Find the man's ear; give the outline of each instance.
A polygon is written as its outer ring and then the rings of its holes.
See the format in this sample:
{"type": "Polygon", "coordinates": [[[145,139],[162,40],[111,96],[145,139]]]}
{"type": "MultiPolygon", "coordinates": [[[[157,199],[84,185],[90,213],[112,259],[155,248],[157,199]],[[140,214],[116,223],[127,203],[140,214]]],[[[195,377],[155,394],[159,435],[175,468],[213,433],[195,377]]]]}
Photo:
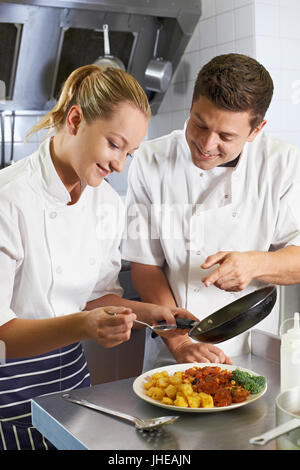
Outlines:
{"type": "Polygon", "coordinates": [[[268,121],[264,120],[253,130],[252,130],[247,139],[248,142],[253,142],[254,140],[266,124],[267,122],[268,121]]]}

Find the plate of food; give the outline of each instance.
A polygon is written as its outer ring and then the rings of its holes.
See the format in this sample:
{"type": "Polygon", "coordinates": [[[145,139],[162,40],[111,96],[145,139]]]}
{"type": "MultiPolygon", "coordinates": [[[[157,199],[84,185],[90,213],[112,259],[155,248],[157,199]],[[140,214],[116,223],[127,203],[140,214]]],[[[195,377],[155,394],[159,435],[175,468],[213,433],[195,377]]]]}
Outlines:
{"type": "Polygon", "coordinates": [[[143,374],[136,378],[133,384],[134,393],[145,401],[154,405],[174,411],[195,412],[199,413],[216,412],[234,409],[252,403],[264,395],[267,389],[267,382],[265,377],[242,367],[224,364],[212,363],[189,363],[185,364],[177,364],[154,369],[143,374]]]}

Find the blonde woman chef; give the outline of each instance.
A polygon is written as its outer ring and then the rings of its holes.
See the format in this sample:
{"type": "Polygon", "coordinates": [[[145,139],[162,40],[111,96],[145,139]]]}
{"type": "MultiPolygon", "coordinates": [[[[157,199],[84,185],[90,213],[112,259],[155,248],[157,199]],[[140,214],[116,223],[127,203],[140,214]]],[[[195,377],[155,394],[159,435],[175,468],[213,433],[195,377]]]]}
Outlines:
{"type": "Polygon", "coordinates": [[[66,81],[57,104],[35,127],[32,132],[47,128],[55,132],[54,137],[46,139],[35,153],[0,172],[0,339],[6,343],[7,363],[0,365],[0,449],[42,449],[54,447],[31,425],[30,399],[36,396],[89,386],[89,374],[80,341],[91,337],[106,347],[111,347],[129,339],[133,321],[137,317],[150,323],[164,319],[174,323],[173,309],[121,299],[122,291],[117,279],[120,266],[119,246],[122,230],[122,204],[117,194],[104,179],[112,171],[123,171],[127,156],[137,148],[145,135],[150,114],[149,106],[145,93],[133,77],[122,71],[110,68],[103,71],[97,66],[84,66],[74,71],[66,81]],[[103,220],[102,206],[111,210],[110,218],[103,220]],[[107,314],[108,308],[119,315],[113,316],[107,314]],[[102,227],[110,223],[106,231],[102,227]]]}

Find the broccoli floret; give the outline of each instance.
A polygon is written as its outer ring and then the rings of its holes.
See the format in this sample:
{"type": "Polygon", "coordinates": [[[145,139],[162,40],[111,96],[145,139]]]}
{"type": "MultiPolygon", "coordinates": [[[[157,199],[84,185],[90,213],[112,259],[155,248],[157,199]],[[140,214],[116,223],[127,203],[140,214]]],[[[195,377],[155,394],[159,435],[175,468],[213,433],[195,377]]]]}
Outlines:
{"type": "Polygon", "coordinates": [[[263,376],[258,376],[252,375],[247,372],[243,371],[239,369],[236,369],[232,371],[232,376],[236,383],[242,386],[252,394],[254,394],[258,393],[263,390],[266,384],[266,378],[263,376]]]}

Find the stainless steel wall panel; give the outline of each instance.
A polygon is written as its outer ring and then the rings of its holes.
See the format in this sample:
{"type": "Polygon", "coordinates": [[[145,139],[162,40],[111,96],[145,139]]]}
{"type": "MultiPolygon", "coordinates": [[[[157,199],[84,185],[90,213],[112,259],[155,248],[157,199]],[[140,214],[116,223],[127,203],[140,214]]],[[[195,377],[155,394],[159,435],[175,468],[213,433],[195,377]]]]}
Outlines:
{"type": "Polygon", "coordinates": [[[96,10],[122,13],[139,14],[152,16],[169,17],[177,17],[178,12],[183,12],[191,10],[196,14],[200,15],[201,9],[201,0],[185,0],[184,2],[181,0],[103,0],[20,0],[8,0],[8,3],[20,3],[28,5],[75,9],[96,10]]]}
{"type": "MultiPolygon", "coordinates": [[[[152,57],[157,27],[160,23],[163,27],[158,50],[160,56],[172,62],[174,72],[193,32],[201,13],[201,0],[185,0],[184,5],[181,0],[123,0],[80,0],[74,1],[66,0],[62,1],[56,0],[9,1],[0,3],[0,22],[9,22],[22,24],[22,36],[20,45],[18,62],[16,64],[16,73],[13,99],[1,103],[1,109],[8,110],[28,109],[43,110],[50,109],[54,103],[53,95],[59,64],[59,60],[62,49],[63,33],[70,28],[80,28],[92,30],[101,30],[104,23],[109,24],[110,32],[131,32],[134,36],[132,49],[129,53],[130,59],[128,66],[128,70],[146,90],[145,79],[145,70],[152,57]]],[[[154,115],[156,113],[165,93],[147,92],[154,115]]]]}

